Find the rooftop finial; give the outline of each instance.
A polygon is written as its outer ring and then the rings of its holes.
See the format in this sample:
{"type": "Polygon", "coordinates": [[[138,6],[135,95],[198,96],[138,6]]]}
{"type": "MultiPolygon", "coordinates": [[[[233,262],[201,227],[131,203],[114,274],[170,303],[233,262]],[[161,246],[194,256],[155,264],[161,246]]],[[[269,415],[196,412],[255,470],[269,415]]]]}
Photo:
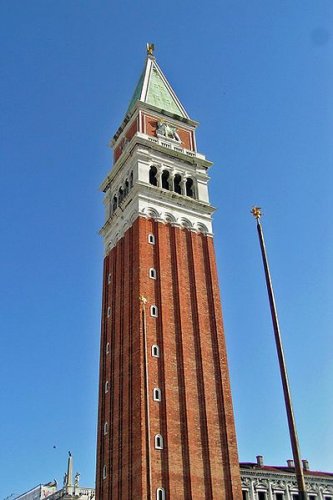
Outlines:
{"type": "Polygon", "coordinates": [[[153,43],[147,43],[146,45],[147,55],[150,56],[154,56],[154,51],[155,47],[153,43]]]}
{"type": "Polygon", "coordinates": [[[139,295],[139,300],[144,306],[147,302],[147,298],[142,295],[140,297],[139,295]]]}
{"type": "Polygon", "coordinates": [[[260,219],[261,215],[262,215],[261,208],[259,207],[254,206],[251,210],[251,212],[253,215],[257,220],[260,219]]]}

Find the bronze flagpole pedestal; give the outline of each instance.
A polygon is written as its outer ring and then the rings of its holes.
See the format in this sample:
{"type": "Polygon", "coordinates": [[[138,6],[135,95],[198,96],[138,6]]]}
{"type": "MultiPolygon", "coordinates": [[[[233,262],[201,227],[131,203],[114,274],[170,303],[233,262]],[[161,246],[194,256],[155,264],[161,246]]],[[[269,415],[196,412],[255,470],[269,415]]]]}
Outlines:
{"type": "Polygon", "coordinates": [[[278,318],[274,294],[267,256],[263,232],[260,221],[261,215],[261,209],[258,207],[253,207],[251,211],[257,222],[257,228],[261,251],[269,300],[274,333],[282,383],[288,423],[291,445],[293,456],[296,476],[299,493],[299,500],[307,500],[307,496],[303,470],[303,465],[301,459],[300,452],[292,403],[283,349],[278,318]]]}

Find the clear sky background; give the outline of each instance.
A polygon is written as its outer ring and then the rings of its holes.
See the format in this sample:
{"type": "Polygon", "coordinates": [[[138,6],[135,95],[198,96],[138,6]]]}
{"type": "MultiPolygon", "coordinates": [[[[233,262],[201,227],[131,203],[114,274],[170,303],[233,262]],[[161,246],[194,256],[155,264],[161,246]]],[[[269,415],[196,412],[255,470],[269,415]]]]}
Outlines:
{"type": "Polygon", "coordinates": [[[333,177],[333,2],[329,0],[234,0],[198,1],[0,0],[1,85],[1,147],[0,290],[1,352],[0,500],[57,477],[61,484],[70,449],[83,486],[94,486],[98,371],[103,247],[98,232],[103,223],[103,205],[98,186],[111,167],[111,152],[106,145],[122,120],[144,63],[146,41],[155,42],[157,60],[191,117],[201,122],[197,136],[199,150],[214,162],[210,184],[211,201],[218,209],[213,219],[227,340],[240,460],[253,462],[260,453],[267,464],[283,464],[291,455],[281,387],[255,223],[250,214],[251,205],[258,204],[264,208],[263,224],[272,271],[303,459],[308,459],[312,469],[333,471],[332,391],[333,377],[332,191],[333,177]]]}

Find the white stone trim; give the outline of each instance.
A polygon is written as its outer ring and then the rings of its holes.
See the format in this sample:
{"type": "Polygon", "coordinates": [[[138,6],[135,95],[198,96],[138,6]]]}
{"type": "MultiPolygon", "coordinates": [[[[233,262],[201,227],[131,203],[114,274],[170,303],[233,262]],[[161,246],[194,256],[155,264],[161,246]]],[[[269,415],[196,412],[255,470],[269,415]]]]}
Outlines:
{"type": "Polygon", "coordinates": [[[99,190],[105,191],[111,182],[112,184],[122,169],[126,161],[129,164],[133,164],[133,154],[145,153],[147,155],[158,158],[165,157],[167,162],[172,162],[171,164],[182,162],[186,164],[187,168],[191,169],[195,167],[204,173],[212,164],[212,162],[208,161],[204,155],[196,152],[184,149],[180,145],[172,144],[166,140],[162,140],[143,133],[137,132],[128,144],[101,185],[99,190]]]}
{"type": "MultiPolygon", "coordinates": [[[[286,500],[292,500],[292,495],[298,492],[297,482],[294,474],[289,472],[282,472],[260,469],[245,469],[241,467],[241,478],[242,488],[246,489],[249,493],[249,500],[257,500],[257,491],[266,491],[268,500],[275,500],[275,493],[284,493],[286,500]]],[[[319,500],[323,500],[325,495],[329,495],[333,496],[333,478],[330,477],[311,475],[311,473],[305,476],[305,482],[308,494],[316,494],[319,500]]]]}
{"type": "Polygon", "coordinates": [[[102,186],[105,193],[105,223],[101,231],[103,237],[106,255],[113,248],[138,217],[151,218],[158,222],[212,236],[212,214],[215,209],[209,204],[208,187],[209,177],[206,170],[210,164],[203,156],[192,152],[190,156],[183,152],[178,153],[173,149],[179,146],[168,143],[170,147],[163,146],[164,141],[137,132],[126,151],[115,165],[102,186]],[[113,210],[113,197],[118,195],[120,185],[124,187],[126,178],[130,179],[131,172],[133,172],[133,187],[129,189],[122,202],[113,210]],[[156,166],[159,186],[152,186],[149,181],[149,174],[151,166],[156,166]],[[170,189],[161,188],[161,177],[163,169],[169,171],[170,189]],[[185,186],[187,178],[191,178],[193,182],[194,197],[187,196],[185,186]],[[174,192],[174,178],[177,174],[181,177],[180,186],[181,194],[174,192]]]}
{"type": "Polygon", "coordinates": [[[101,230],[101,233],[104,238],[105,251],[106,255],[117,243],[124,235],[138,217],[151,218],[163,224],[170,224],[176,227],[183,227],[192,231],[205,234],[209,237],[213,235],[211,215],[214,209],[210,206],[201,204],[195,200],[163,190],[163,191],[149,185],[140,184],[133,187],[133,193],[129,195],[130,200],[124,208],[118,207],[116,211],[111,218],[109,218],[101,230]],[[159,198],[153,199],[154,194],[159,198]],[[177,205],[175,199],[179,198],[177,205]]]}
{"type": "Polygon", "coordinates": [[[145,74],[143,83],[142,88],[141,94],[139,100],[141,101],[145,101],[147,95],[148,87],[150,79],[151,72],[153,68],[153,60],[150,58],[148,58],[146,64],[145,74]]]}

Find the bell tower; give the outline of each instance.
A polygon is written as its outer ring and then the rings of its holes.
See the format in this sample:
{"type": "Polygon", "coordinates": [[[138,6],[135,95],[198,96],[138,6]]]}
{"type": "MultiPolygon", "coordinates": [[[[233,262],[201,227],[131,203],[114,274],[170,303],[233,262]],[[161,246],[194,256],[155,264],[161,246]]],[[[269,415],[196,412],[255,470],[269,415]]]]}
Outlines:
{"type": "Polygon", "coordinates": [[[212,231],[212,208],[208,193],[208,170],[212,163],[197,151],[195,133],[198,123],[190,118],[157,63],[153,53],[153,46],[148,44],[145,65],[124,119],[112,140],[114,163],[101,188],[105,195],[105,223],[101,231],[105,247],[99,393],[96,493],[98,500],[131,500],[138,499],[161,500],[202,499],[240,500],[242,496],[235,430],[212,231]]]}

